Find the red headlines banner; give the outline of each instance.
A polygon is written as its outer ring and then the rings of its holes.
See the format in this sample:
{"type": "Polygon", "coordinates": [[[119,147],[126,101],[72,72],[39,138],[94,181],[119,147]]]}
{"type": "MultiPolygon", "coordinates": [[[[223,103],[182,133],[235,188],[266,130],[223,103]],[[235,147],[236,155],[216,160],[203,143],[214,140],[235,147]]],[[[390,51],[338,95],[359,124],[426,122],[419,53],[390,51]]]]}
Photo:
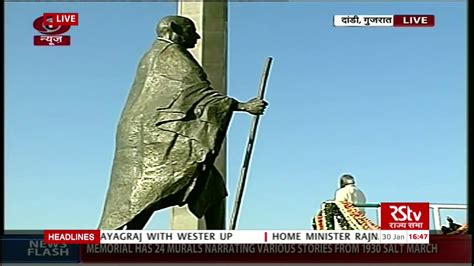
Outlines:
{"type": "Polygon", "coordinates": [[[119,244],[81,245],[80,258],[81,262],[135,262],[139,263],[154,262],[172,262],[176,263],[199,262],[260,263],[290,262],[297,263],[340,263],[344,262],[363,263],[468,263],[472,262],[471,243],[471,235],[446,236],[442,235],[430,235],[430,244],[119,244]]]}
{"type": "Polygon", "coordinates": [[[91,243],[96,244],[100,244],[100,230],[44,230],[44,242],[48,244],[89,244],[91,243]]]}

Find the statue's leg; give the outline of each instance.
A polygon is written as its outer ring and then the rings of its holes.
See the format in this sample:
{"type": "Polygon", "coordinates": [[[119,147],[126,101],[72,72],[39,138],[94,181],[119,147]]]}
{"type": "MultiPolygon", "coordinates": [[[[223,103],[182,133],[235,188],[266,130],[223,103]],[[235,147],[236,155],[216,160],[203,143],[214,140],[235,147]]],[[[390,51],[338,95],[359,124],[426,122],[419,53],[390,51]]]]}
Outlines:
{"type": "Polygon", "coordinates": [[[132,219],[126,226],[126,230],[142,230],[150,219],[153,214],[155,210],[152,208],[148,208],[144,210],[132,219]]]}
{"type": "Polygon", "coordinates": [[[170,207],[176,204],[175,194],[160,200],[154,204],[144,210],[129,222],[126,227],[126,230],[142,230],[148,222],[155,211],[156,211],[170,207]]]}
{"type": "Polygon", "coordinates": [[[226,221],[225,212],[226,202],[225,198],[226,190],[224,182],[222,181],[223,179],[218,170],[209,163],[212,166],[206,168],[206,165],[203,165],[203,177],[208,177],[201,179],[201,184],[197,184],[197,188],[196,190],[199,194],[193,196],[199,199],[210,200],[216,201],[216,197],[222,196],[224,198],[219,202],[214,204],[209,207],[204,215],[204,219],[206,224],[206,230],[226,230],[226,221]]]}
{"type": "Polygon", "coordinates": [[[219,203],[215,204],[210,207],[209,208],[204,217],[205,219],[206,225],[206,229],[209,230],[225,230],[225,199],[219,203]]]}

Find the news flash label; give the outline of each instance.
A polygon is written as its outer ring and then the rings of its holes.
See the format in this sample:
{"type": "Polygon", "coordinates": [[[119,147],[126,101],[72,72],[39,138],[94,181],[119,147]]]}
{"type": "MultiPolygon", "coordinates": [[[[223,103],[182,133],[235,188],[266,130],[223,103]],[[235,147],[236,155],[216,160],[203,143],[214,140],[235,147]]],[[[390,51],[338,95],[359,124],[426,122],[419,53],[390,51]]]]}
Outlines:
{"type": "Polygon", "coordinates": [[[413,230],[409,231],[391,230],[362,230],[324,231],[308,230],[304,231],[288,230],[284,231],[266,230],[235,230],[231,231],[219,230],[199,230],[195,231],[191,230],[182,231],[168,230],[51,230],[44,231],[44,242],[50,244],[361,244],[420,243],[429,243],[429,230],[413,230]]]}
{"type": "Polygon", "coordinates": [[[435,15],[334,15],[334,26],[337,27],[434,27],[435,23],[435,15]]]}

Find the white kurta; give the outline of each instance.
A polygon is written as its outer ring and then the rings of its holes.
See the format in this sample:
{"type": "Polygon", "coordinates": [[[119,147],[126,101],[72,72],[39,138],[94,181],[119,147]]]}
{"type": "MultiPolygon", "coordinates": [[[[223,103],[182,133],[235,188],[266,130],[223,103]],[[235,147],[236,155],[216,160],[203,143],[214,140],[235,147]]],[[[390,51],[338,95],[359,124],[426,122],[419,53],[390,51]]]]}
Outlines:
{"type": "MultiPolygon", "coordinates": [[[[354,204],[366,204],[366,197],[365,195],[359,188],[352,184],[349,184],[341,188],[336,191],[335,200],[336,201],[346,201],[350,202],[354,204]]],[[[341,230],[340,226],[336,221],[335,225],[335,229],[337,230],[341,230]]],[[[362,212],[365,216],[365,212],[364,208],[357,208],[362,212]]]]}
{"type": "Polygon", "coordinates": [[[335,200],[336,201],[348,201],[354,204],[366,204],[366,197],[365,195],[359,188],[352,184],[349,184],[341,188],[336,191],[335,200]]]}

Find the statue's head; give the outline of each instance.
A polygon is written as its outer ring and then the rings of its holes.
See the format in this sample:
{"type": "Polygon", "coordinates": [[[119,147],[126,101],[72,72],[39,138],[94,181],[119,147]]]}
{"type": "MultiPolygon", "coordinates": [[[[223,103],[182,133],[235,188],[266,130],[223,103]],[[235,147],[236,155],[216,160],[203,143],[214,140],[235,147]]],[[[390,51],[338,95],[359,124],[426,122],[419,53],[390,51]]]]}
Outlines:
{"type": "Polygon", "coordinates": [[[351,184],[355,184],[355,180],[353,176],[349,174],[345,174],[340,177],[340,188],[342,188],[346,186],[347,185],[351,184]]]}
{"type": "Polygon", "coordinates": [[[185,17],[179,16],[167,16],[162,19],[158,24],[157,29],[157,33],[158,37],[162,38],[167,39],[173,42],[181,45],[186,48],[192,48],[196,46],[197,41],[200,37],[196,30],[194,23],[189,19],[185,17]]]}

